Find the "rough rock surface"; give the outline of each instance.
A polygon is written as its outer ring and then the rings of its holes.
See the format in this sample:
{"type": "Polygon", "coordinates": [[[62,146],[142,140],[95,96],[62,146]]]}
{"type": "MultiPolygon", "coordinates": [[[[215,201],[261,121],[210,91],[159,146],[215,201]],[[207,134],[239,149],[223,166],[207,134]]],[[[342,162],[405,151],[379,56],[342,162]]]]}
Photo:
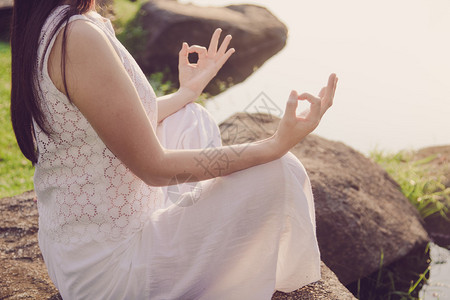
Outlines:
{"type": "MultiPolygon", "coordinates": [[[[311,134],[290,151],[302,161],[311,179],[316,205],[317,234],[323,262],[335,273],[343,284],[350,283],[377,270],[380,263],[381,253],[384,253],[384,264],[389,264],[404,256],[417,246],[425,244],[429,239],[417,211],[401,193],[398,186],[383,169],[361,154],[342,143],[330,141],[311,134]]],[[[238,113],[221,124],[222,137],[225,144],[241,143],[270,136],[276,129],[279,119],[270,115],[238,113]]]]}
{"type": "Polygon", "coordinates": [[[316,282],[299,289],[296,291],[289,293],[283,293],[278,291],[273,295],[272,300],[342,300],[349,300],[356,299],[353,294],[348,291],[346,287],[342,285],[334,273],[322,262],[321,267],[322,279],[316,282]]]}
{"type": "Polygon", "coordinates": [[[35,196],[34,192],[28,192],[21,195],[10,198],[5,198],[0,200],[0,209],[1,213],[0,224],[0,299],[48,299],[52,297],[57,297],[58,293],[48,276],[39,248],[37,239],[38,223],[38,216],[36,204],[33,200],[35,196]]]}
{"type": "MultiPolygon", "coordinates": [[[[236,52],[227,62],[210,85],[205,90],[213,94],[220,92],[220,86],[224,83],[231,83],[235,84],[241,82],[254,72],[255,68],[261,66],[265,61],[278,52],[285,46],[287,37],[287,27],[265,8],[254,5],[232,5],[225,7],[202,7],[191,4],[182,4],[172,0],[152,0],[142,6],[137,22],[145,32],[144,44],[133,54],[144,72],[148,74],[169,68],[171,74],[178,76],[178,54],[181,48],[182,42],[186,42],[190,45],[196,44],[208,47],[211,36],[214,30],[219,27],[223,29],[222,38],[228,33],[233,36],[230,46],[236,48],[236,52]]],[[[174,82],[178,82],[175,78],[174,82]]]]}

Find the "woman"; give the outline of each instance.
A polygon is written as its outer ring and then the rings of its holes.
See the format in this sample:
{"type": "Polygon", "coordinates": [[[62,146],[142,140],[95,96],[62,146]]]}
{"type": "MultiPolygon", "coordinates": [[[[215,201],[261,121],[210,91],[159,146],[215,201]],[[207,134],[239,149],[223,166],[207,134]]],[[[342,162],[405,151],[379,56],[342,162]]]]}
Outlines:
{"type": "Polygon", "coordinates": [[[110,22],[96,13],[94,0],[42,1],[15,0],[14,7],[12,46],[12,75],[11,116],[18,143],[23,153],[35,166],[35,188],[38,199],[39,219],[39,244],[51,278],[64,299],[269,299],[275,289],[289,292],[320,278],[320,259],[315,233],[314,207],[309,180],[300,162],[288,151],[314,129],[327,109],[331,106],[337,81],[334,73],[318,97],[292,91],[287,102],[286,111],[275,134],[268,139],[243,145],[221,146],[219,130],[208,113],[193,102],[235,50],[227,49],[232,36],[226,36],[219,47],[220,28],[214,32],[208,49],[183,43],[179,59],[180,88],[176,93],[156,99],[154,92],[134,60],[116,38],[110,22]],[[182,192],[175,200],[165,186],[174,184],[174,179],[184,182],[196,182],[196,190],[186,190],[187,185],[181,185],[182,192]],[[308,100],[311,108],[301,116],[295,116],[298,100],[308,100]],[[197,64],[189,64],[188,53],[199,53],[197,64]],[[215,159],[218,168],[200,163],[206,159],[215,159]]]}

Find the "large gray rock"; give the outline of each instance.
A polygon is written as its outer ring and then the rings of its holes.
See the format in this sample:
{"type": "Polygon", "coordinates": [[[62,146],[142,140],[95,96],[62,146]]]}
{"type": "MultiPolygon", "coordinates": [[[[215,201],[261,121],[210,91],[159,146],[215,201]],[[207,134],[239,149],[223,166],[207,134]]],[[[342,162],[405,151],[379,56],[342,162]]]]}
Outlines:
{"type": "Polygon", "coordinates": [[[141,68],[148,74],[159,71],[164,71],[167,67],[174,76],[173,81],[177,83],[178,69],[178,54],[183,41],[190,45],[197,44],[207,47],[214,30],[219,27],[223,29],[222,38],[227,34],[231,34],[233,38],[230,46],[234,47],[236,51],[218,74],[216,78],[205,90],[216,95],[223,84],[238,83],[243,81],[268,59],[284,47],[287,37],[287,27],[265,8],[254,5],[232,5],[225,7],[201,7],[190,4],[182,4],[172,0],[151,0],[143,5],[137,18],[135,28],[141,26],[144,32],[144,37],[139,36],[139,32],[134,32],[140,37],[133,43],[133,32],[130,33],[131,42],[124,42],[129,46],[141,68]],[[144,43],[141,45],[133,45],[137,43],[144,43]]]}
{"type": "MultiPolygon", "coordinates": [[[[330,141],[311,134],[290,151],[299,158],[305,166],[311,179],[316,204],[317,234],[323,262],[335,273],[343,284],[350,283],[377,270],[383,252],[385,265],[400,259],[416,247],[427,243],[429,238],[417,211],[402,194],[398,186],[381,167],[351,148],[342,143],[330,141]]],[[[279,119],[270,115],[238,113],[221,124],[222,135],[225,144],[239,143],[266,138],[275,132],[279,119]]]]}

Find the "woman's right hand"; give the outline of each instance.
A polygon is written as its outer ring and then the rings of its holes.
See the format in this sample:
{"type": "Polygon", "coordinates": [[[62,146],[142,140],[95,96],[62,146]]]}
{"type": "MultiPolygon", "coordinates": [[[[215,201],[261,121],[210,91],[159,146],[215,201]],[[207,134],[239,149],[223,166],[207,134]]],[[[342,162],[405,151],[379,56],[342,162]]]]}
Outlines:
{"type": "Polygon", "coordinates": [[[282,156],[298,143],[316,128],[324,114],[332,104],[338,79],[335,74],[331,74],[329,77],[327,86],[322,88],[317,98],[309,93],[304,93],[300,95],[294,90],[291,93],[287,102],[285,113],[279,124],[276,132],[273,137],[278,153],[282,156]],[[299,100],[307,100],[310,104],[310,108],[297,115],[296,112],[299,100]]]}

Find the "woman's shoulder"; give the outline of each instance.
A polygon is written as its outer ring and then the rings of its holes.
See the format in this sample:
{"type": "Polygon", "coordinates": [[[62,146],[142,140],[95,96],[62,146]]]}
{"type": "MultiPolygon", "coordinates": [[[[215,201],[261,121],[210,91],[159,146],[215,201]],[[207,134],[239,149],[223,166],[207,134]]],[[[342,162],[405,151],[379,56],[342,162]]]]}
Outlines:
{"type": "MultiPolygon", "coordinates": [[[[49,32],[59,31],[63,28],[68,24],[68,28],[74,27],[76,23],[82,23],[83,21],[86,23],[92,23],[92,25],[95,25],[101,29],[105,29],[99,25],[106,24],[110,20],[104,18],[95,11],[90,11],[85,14],[77,14],[70,17],[67,23],[61,23],[65,16],[67,10],[71,7],[68,5],[63,5],[55,7],[49,15],[42,29],[44,35],[49,32]]],[[[85,27],[85,31],[89,29],[89,27],[85,27]]],[[[80,27],[78,24],[76,27],[80,27]]],[[[94,26],[90,27],[94,29],[94,26]]]]}
{"type": "Polygon", "coordinates": [[[90,45],[90,49],[94,47],[100,43],[104,43],[108,40],[103,30],[94,23],[89,19],[85,18],[79,18],[72,21],[68,24],[67,33],[67,37],[68,41],[74,43],[74,46],[79,46],[82,44],[90,45]]]}
{"type": "MultiPolygon", "coordinates": [[[[49,54],[47,61],[49,76],[59,91],[64,92],[65,90],[63,76],[61,72],[61,58],[63,47],[64,33],[65,35],[65,53],[68,63],[65,69],[82,75],[87,72],[96,71],[93,67],[102,64],[106,64],[110,63],[109,57],[115,54],[113,46],[104,29],[87,17],[80,15],[81,16],[71,20],[67,25],[67,30],[61,30],[54,35],[54,42],[49,43],[49,54]],[[86,67],[82,70],[78,70],[77,66],[82,65],[86,67]]],[[[44,68],[47,66],[44,63],[44,68]]]]}
{"type": "Polygon", "coordinates": [[[101,16],[94,11],[91,11],[83,15],[74,15],[70,17],[67,23],[59,24],[64,15],[64,10],[69,8],[68,4],[56,7],[50,15],[43,29],[44,33],[44,39],[48,32],[56,40],[61,40],[63,34],[66,34],[67,49],[70,56],[79,52],[80,49],[88,50],[97,48],[110,42],[106,31],[107,29],[100,25],[105,22],[101,16]],[[67,30],[60,30],[67,26],[67,30]],[[74,48],[77,51],[69,51],[74,48]],[[55,27],[60,24],[59,28],[55,27]]]}

